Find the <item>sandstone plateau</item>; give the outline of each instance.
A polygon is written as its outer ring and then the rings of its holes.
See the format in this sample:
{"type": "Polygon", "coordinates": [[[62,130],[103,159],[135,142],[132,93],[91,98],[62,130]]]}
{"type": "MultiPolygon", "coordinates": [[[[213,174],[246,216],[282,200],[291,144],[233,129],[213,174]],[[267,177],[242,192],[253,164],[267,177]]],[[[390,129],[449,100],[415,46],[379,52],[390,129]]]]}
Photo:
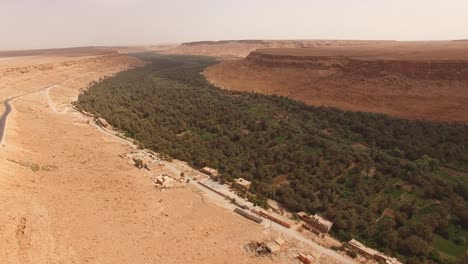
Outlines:
{"type": "Polygon", "coordinates": [[[384,42],[369,42],[358,44],[333,42],[329,45],[324,45],[306,48],[274,48],[258,49],[252,52],[244,59],[221,62],[206,69],[204,74],[212,83],[223,88],[242,91],[250,91],[282,95],[314,105],[335,107],[346,110],[382,113],[404,118],[468,123],[468,43],[459,41],[423,42],[384,42]]]}
{"type": "Polygon", "coordinates": [[[205,41],[184,43],[176,47],[167,50],[162,53],[169,54],[194,55],[210,56],[217,57],[223,60],[237,59],[246,57],[251,52],[263,48],[296,48],[342,46],[346,47],[351,46],[373,44],[386,43],[390,41],[368,41],[354,40],[350,41],[346,40],[227,40],[223,41],[205,41]]]}

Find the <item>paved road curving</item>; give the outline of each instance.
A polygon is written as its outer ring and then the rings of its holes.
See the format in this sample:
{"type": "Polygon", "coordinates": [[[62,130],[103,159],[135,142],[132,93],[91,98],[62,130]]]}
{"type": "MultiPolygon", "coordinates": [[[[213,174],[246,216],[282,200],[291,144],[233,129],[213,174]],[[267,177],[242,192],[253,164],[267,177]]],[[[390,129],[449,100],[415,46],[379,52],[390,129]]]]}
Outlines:
{"type": "Polygon", "coordinates": [[[4,101],[5,109],[5,111],[0,118],[0,144],[1,144],[4,138],[5,131],[6,127],[7,118],[11,111],[11,107],[10,103],[9,103],[11,99],[8,99],[4,101]]]}
{"type": "Polygon", "coordinates": [[[57,82],[52,84],[27,93],[22,94],[14,97],[10,97],[4,101],[5,109],[5,111],[0,118],[0,145],[3,142],[5,135],[7,120],[8,116],[12,110],[10,103],[13,100],[21,97],[39,92],[48,89],[65,82],[91,73],[92,72],[86,72],[88,73],[80,74],[71,77],[57,82]]]}

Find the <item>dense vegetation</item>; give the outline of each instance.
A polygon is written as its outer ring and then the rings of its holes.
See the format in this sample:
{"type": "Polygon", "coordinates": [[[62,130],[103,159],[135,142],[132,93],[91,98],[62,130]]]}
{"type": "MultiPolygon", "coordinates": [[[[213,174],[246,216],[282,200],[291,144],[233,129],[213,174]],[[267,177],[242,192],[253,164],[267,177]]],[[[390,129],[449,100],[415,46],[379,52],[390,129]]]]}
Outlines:
{"type": "Polygon", "coordinates": [[[210,85],[199,72],[216,61],[206,57],[171,56],[139,54],[151,63],[146,66],[121,73],[114,77],[92,84],[89,90],[80,96],[76,107],[104,117],[111,124],[139,142],[142,146],[188,162],[195,167],[210,166],[219,169],[225,182],[241,176],[253,181],[254,200],[264,206],[267,198],[277,199],[293,211],[320,212],[334,221],[333,233],[341,239],[355,238],[383,251],[395,254],[409,263],[444,263],[461,261],[467,248],[468,228],[467,188],[468,184],[468,125],[403,120],[378,114],[343,111],[331,108],[310,106],[284,97],[225,91],[210,85]]]}

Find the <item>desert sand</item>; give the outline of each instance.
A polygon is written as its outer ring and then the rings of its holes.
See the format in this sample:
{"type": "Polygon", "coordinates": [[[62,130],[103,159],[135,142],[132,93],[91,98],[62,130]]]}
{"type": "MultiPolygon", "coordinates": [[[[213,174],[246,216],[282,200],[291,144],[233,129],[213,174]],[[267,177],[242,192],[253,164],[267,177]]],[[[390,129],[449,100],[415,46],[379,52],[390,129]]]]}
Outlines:
{"type": "MultiPolygon", "coordinates": [[[[289,252],[266,256],[255,256],[245,250],[244,246],[251,241],[268,241],[274,235],[263,227],[210,202],[196,190],[188,187],[161,191],[155,189],[148,171],[138,169],[123,157],[135,149],[131,144],[96,129],[91,119],[73,110],[70,104],[89,83],[133,66],[141,65],[141,61],[122,55],[110,54],[95,56],[39,56],[15,58],[0,61],[0,98],[23,95],[11,102],[13,110],[8,119],[5,138],[0,147],[0,202],[1,206],[0,223],[0,258],[2,263],[113,263],[298,263],[289,252]]],[[[322,263],[335,263],[324,259],[322,263]]],[[[307,252],[307,247],[298,246],[307,252]]]]}

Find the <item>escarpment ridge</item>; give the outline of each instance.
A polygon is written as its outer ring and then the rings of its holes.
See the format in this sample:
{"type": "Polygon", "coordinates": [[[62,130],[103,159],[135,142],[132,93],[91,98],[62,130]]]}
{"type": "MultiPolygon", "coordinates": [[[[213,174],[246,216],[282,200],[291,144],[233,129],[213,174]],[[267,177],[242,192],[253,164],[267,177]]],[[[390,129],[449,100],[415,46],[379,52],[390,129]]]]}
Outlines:
{"type": "Polygon", "coordinates": [[[309,56],[304,56],[286,55],[262,53],[261,51],[253,51],[246,59],[260,65],[271,67],[296,67],[306,69],[328,70],[339,71],[348,74],[352,74],[363,75],[367,77],[380,77],[386,74],[390,74],[394,73],[411,78],[420,79],[445,80],[468,80],[468,59],[464,60],[419,60],[413,59],[407,60],[403,59],[357,58],[341,56],[321,56],[317,55],[309,56]]]}
{"type": "Polygon", "coordinates": [[[387,42],[349,46],[333,46],[309,48],[269,48],[253,50],[246,58],[233,61],[225,61],[209,67],[204,71],[204,75],[214,84],[225,89],[283,95],[315,106],[329,106],[347,110],[381,113],[403,118],[450,122],[468,123],[468,50],[468,42],[444,41],[446,42],[387,42]]]}
{"type": "Polygon", "coordinates": [[[219,41],[203,41],[182,43],[182,44],[172,49],[162,52],[168,54],[195,55],[211,56],[220,58],[225,60],[245,58],[250,53],[258,49],[281,48],[308,48],[331,47],[341,48],[344,47],[365,46],[374,45],[384,45],[384,43],[392,43],[395,41],[378,41],[356,40],[223,40],[219,41]]]}

